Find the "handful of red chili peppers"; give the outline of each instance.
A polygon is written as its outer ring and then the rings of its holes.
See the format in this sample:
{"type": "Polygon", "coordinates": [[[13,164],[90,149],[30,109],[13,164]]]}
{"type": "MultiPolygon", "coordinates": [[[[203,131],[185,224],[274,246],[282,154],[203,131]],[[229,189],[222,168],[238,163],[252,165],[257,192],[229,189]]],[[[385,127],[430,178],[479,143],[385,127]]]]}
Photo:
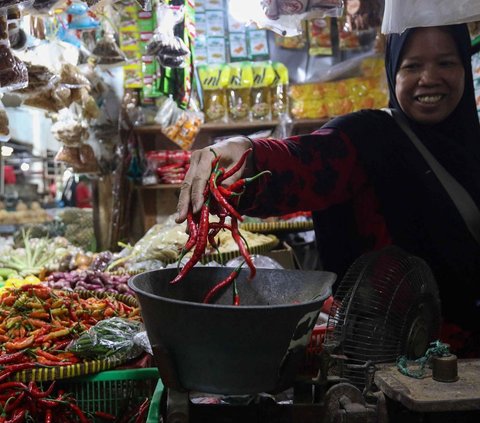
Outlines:
{"type": "Polygon", "coordinates": [[[216,158],[212,161],[212,170],[207,184],[204,191],[204,201],[201,211],[194,215],[190,204],[187,216],[187,226],[189,237],[180,255],[178,262],[189,252],[193,249],[193,254],[177,275],[170,283],[174,284],[182,280],[201,259],[209,243],[213,248],[218,249],[215,238],[221,230],[229,230],[240,251],[244,261],[225,278],[208,291],[203,300],[204,303],[209,303],[221,289],[233,283],[234,287],[233,305],[241,305],[235,282],[244,263],[249,267],[250,271],[249,279],[251,280],[255,277],[256,269],[249,253],[247,244],[239,231],[239,222],[244,219],[236,209],[240,198],[248,184],[261,176],[270,172],[264,171],[250,178],[242,178],[225,187],[222,183],[241,169],[252,150],[250,147],[242,156],[239,161],[228,170],[219,166],[220,157],[212,151],[216,158]],[[218,216],[218,221],[210,221],[210,214],[218,216]],[[226,221],[228,216],[230,223],[226,221]]]}

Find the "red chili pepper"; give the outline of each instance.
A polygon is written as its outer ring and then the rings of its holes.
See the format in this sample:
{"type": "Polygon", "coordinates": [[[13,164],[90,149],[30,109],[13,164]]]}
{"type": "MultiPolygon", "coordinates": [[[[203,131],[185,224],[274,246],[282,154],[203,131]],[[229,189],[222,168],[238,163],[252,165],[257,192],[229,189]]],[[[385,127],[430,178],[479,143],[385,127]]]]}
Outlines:
{"type": "Polygon", "coordinates": [[[18,381],[11,381],[7,382],[0,384],[0,392],[2,392],[7,389],[19,389],[23,390],[28,391],[28,387],[23,383],[18,381]]]}
{"type": "Polygon", "coordinates": [[[47,408],[45,412],[45,423],[52,423],[52,410],[49,408],[47,408]]]}
{"type": "Polygon", "coordinates": [[[20,391],[13,402],[5,406],[5,410],[8,412],[10,412],[17,409],[23,400],[25,396],[25,391],[20,391]]]}
{"type": "Polygon", "coordinates": [[[37,349],[34,351],[37,356],[39,356],[38,355],[48,359],[48,360],[56,362],[60,362],[61,360],[60,358],[48,352],[41,349],[37,349]]]}
{"type": "Polygon", "coordinates": [[[8,371],[12,373],[27,369],[33,368],[36,367],[36,363],[30,362],[26,362],[24,363],[20,363],[8,365],[9,366],[5,368],[4,371],[8,371]]]}
{"type": "Polygon", "coordinates": [[[242,264],[239,266],[234,270],[222,281],[218,283],[208,291],[203,300],[204,304],[210,303],[210,302],[215,295],[223,288],[229,285],[230,284],[237,278],[243,264],[243,261],[242,264]]]}
{"type": "Polygon", "coordinates": [[[38,388],[38,387],[34,381],[31,381],[28,386],[28,389],[32,397],[37,398],[45,398],[51,395],[52,392],[55,385],[55,381],[52,381],[52,382],[48,388],[44,391],[38,388]]]}
{"type": "Polygon", "coordinates": [[[69,404],[70,408],[79,419],[80,421],[80,423],[89,423],[87,418],[83,412],[76,404],[70,403],[69,404]]]}
{"type": "Polygon", "coordinates": [[[204,253],[208,238],[209,214],[209,197],[204,203],[202,209],[201,208],[200,221],[198,231],[197,242],[192,256],[189,260],[183,267],[178,274],[170,283],[174,284],[178,282],[183,279],[186,275],[194,266],[200,259],[204,253]]]}
{"type": "Polygon", "coordinates": [[[149,398],[146,398],[139,408],[137,417],[136,418],[135,423],[144,423],[147,411],[148,411],[148,407],[150,402],[149,398]]]}
{"type": "Polygon", "coordinates": [[[210,191],[219,205],[225,209],[231,216],[237,218],[238,220],[243,221],[243,218],[223,196],[217,188],[216,180],[218,175],[212,174],[210,178],[209,183],[210,191]]]}
{"type": "Polygon", "coordinates": [[[5,421],[5,423],[19,423],[24,421],[25,415],[27,410],[25,409],[15,410],[13,417],[10,419],[5,421]]]}
{"type": "Polygon", "coordinates": [[[23,351],[19,351],[14,353],[8,354],[0,355],[0,364],[15,363],[16,363],[25,357],[25,355],[23,351]]]}
{"type": "Polygon", "coordinates": [[[252,152],[253,148],[249,148],[243,153],[241,157],[236,164],[235,164],[229,169],[225,172],[221,178],[221,180],[224,180],[235,174],[235,173],[239,171],[244,164],[248,155],[252,152]]]}
{"type": "Polygon", "coordinates": [[[96,411],[94,414],[94,416],[104,420],[110,421],[114,421],[116,420],[116,416],[105,412],[100,411],[96,411]]]}
{"type": "Polygon", "coordinates": [[[68,404],[67,402],[59,400],[55,400],[43,398],[36,398],[36,401],[37,405],[42,406],[46,408],[53,408],[57,407],[61,404],[68,404]]]}
{"type": "Polygon", "coordinates": [[[198,233],[198,229],[197,224],[193,215],[193,211],[190,203],[187,214],[187,225],[189,234],[189,238],[186,243],[182,250],[178,259],[179,264],[183,258],[195,245],[197,241],[198,233]]]}
{"type": "Polygon", "coordinates": [[[246,244],[242,238],[238,226],[238,221],[232,218],[231,220],[232,232],[232,236],[239,248],[240,252],[248,266],[250,270],[249,280],[251,280],[255,277],[256,273],[256,269],[254,265],[250,255],[246,247],[246,244]]]}
{"type": "Polygon", "coordinates": [[[231,184],[227,186],[227,189],[232,192],[240,193],[244,193],[243,192],[247,185],[254,181],[260,177],[266,174],[271,174],[271,172],[267,170],[268,171],[264,171],[260,172],[252,177],[239,179],[231,184]]]}

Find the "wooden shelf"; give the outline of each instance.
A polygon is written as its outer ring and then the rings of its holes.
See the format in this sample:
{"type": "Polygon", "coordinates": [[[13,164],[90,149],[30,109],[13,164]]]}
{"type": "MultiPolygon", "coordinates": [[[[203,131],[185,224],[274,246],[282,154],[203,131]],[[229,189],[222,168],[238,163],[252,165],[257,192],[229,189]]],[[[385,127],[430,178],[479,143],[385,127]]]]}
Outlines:
{"type": "Polygon", "coordinates": [[[162,190],[166,189],[170,189],[174,190],[179,189],[181,188],[181,184],[152,184],[150,185],[139,185],[138,184],[137,189],[144,190],[157,190],[162,189],[162,190]]]}
{"type": "MultiPolygon", "coordinates": [[[[235,131],[252,130],[260,128],[271,128],[277,126],[280,122],[277,120],[270,120],[268,121],[252,121],[240,122],[218,123],[206,123],[201,126],[200,132],[210,132],[235,131]]],[[[314,126],[320,127],[330,119],[325,118],[320,119],[303,119],[293,120],[293,126],[296,128],[314,126]]],[[[160,133],[162,128],[158,125],[149,125],[145,126],[140,126],[135,128],[135,131],[140,134],[160,133]]]]}

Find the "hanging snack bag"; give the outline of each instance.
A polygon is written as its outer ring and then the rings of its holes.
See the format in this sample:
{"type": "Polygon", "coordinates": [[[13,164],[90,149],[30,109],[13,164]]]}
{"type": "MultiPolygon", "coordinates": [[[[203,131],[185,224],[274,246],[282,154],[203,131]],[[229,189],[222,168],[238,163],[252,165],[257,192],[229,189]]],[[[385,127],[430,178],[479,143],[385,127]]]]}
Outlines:
{"type": "Polygon", "coordinates": [[[272,114],[272,118],[276,119],[285,114],[288,114],[289,110],[288,91],[288,86],[289,80],[288,69],[283,63],[277,62],[273,62],[273,68],[275,77],[270,89],[271,93],[272,114]]]}
{"type": "Polygon", "coordinates": [[[324,55],[332,55],[332,46],[330,26],[330,18],[321,19],[323,18],[319,18],[317,19],[312,19],[308,21],[309,52],[309,55],[313,56],[324,55]]]}
{"type": "Polygon", "coordinates": [[[252,66],[253,74],[253,84],[251,94],[251,108],[252,118],[255,120],[267,120],[271,119],[271,96],[270,87],[276,77],[272,66],[272,62],[268,61],[263,61],[261,62],[253,62],[252,66]]]}
{"type": "Polygon", "coordinates": [[[10,137],[9,122],[7,114],[3,105],[1,101],[1,93],[0,95],[0,142],[5,142],[9,141],[10,137]]]}
{"type": "Polygon", "coordinates": [[[95,46],[92,51],[92,54],[95,59],[95,63],[102,68],[106,68],[118,66],[125,64],[127,61],[126,56],[120,49],[115,40],[113,31],[106,30],[101,38],[97,42],[95,46]]]}
{"type": "Polygon", "coordinates": [[[227,118],[227,104],[226,87],[229,81],[230,67],[224,64],[218,64],[214,65],[203,65],[198,67],[198,74],[203,92],[204,104],[204,111],[206,122],[226,122],[227,118]]]}
{"type": "Polygon", "coordinates": [[[6,13],[6,8],[2,12],[0,9],[0,91],[7,91],[25,88],[28,84],[28,72],[25,64],[20,60],[14,56],[10,48],[10,44],[8,34],[8,23],[6,13]]]}
{"type": "Polygon", "coordinates": [[[152,37],[146,47],[146,55],[153,55],[158,57],[161,65],[167,67],[180,67],[184,66],[185,58],[190,52],[184,41],[179,37],[174,35],[174,27],[184,19],[184,7],[170,6],[160,3],[157,5],[157,26],[152,37]]]}
{"type": "Polygon", "coordinates": [[[228,85],[226,89],[228,102],[228,118],[234,121],[245,120],[250,120],[251,89],[253,84],[253,74],[252,67],[250,62],[239,62],[230,64],[230,75],[228,85]]]}

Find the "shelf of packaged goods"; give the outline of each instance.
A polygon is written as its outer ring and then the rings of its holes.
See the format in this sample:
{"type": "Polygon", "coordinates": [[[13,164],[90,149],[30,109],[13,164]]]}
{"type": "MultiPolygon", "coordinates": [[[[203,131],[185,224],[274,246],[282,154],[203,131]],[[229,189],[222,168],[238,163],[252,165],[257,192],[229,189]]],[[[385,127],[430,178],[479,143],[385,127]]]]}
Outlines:
{"type": "Polygon", "coordinates": [[[137,186],[138,189],[143,190],[161,190],[170,189],[174,190],[179,189],[181,188],[181,184],[152,184],[150,185],[141,185],[137,186]]]}
{"type": "MultiPolygon", "coordinates": [[[[234,131],[252,130],[264,128],[271,128],[276,126],[279,124],[278,120],[268,120],[264,121],[233,122],[225,123],[206,123],[202,125],[200,131],[203,132],[219,132],[236,130],[234,131]]],[[[322,118],[320,119],[299,119],[293,120],[293,127],[297,129],[305,127],[320,127],[329,120],[326,118],[322,118]]],[[[135,128],[135,131],[139,134],[144,134],[157,133],[161,132],[161,127],[158,125],[149,125],[145,126],[140,126],[135,128]]]]}

